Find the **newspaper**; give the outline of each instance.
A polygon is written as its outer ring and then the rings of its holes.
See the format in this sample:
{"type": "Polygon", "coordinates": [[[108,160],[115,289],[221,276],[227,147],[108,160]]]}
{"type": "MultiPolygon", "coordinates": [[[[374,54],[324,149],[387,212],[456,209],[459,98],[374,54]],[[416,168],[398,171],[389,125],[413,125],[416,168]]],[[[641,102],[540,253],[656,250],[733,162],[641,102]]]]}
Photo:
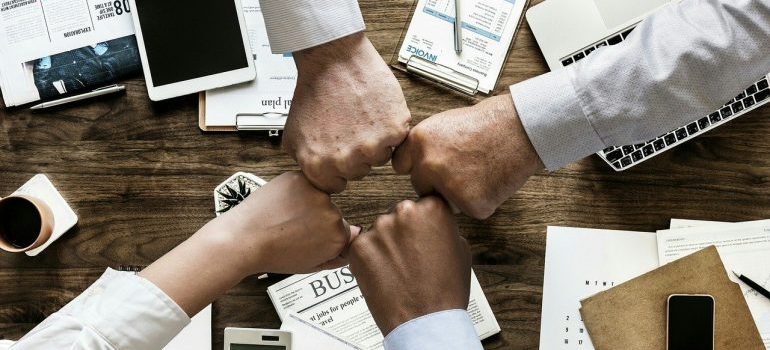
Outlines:
{"type": "Polygon", "coordinates": [[[52,99],[65,94],[96,89],[124,76],[141,72],[141,67],[128,0],[0,0],[0,86],[6,106],[15,106],[43,99],[52,99]]]}
{"type": "MultiPolygon", "coordinates": [[[[310,323],[361,349],[370,350],[383,349],[383,337],[369,311],[354,276],[346,266],[338,269],[323,271],[311,274],[294,275],[280,282],[268,287],[268,294],[282,321],[286,320],[292,312],[310,323]]],[[[472,272],[471,287],[468,312],[480,339],[485,339],[500,332],[500,327],[483,292],[474,272],[472,272]]]]}

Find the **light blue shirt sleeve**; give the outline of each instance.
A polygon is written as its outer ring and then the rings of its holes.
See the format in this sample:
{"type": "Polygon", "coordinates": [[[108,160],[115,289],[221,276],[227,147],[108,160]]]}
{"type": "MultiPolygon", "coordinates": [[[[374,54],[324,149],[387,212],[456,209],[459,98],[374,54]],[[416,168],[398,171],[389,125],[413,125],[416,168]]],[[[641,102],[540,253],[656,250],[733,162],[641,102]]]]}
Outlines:
{"type": "Polygon", "coordinates": [[[512,86],[510,90],[521,121],[539,156],[549,170],[555,170],[609,146],[617,146],[649,140],[705,116],[768,73],[770,66],[770,0],[685,0],[665,6],[642,22],[623,43],[597,50],[585,59],[562,70],[549,73],[512,86]]]}
{"type": "Polygon", "coordinates": [[[397,327],[386,336],[384,342],[385,350],[479,350],[483,348],[475,331],[474,326],[466,310],[455,309],[437,312],[411,320],[397,327]]]}

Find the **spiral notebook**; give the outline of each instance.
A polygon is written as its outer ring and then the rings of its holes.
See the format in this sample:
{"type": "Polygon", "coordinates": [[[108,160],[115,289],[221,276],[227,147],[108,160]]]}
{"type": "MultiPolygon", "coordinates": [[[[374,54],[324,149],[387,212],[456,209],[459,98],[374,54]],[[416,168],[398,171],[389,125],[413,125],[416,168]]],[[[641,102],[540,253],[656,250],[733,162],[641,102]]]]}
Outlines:
{"type": "MultiPolygon", "coordinates": [[[[163,348],[163,350],[212,350],[212,305],[209,305],[191,319],[191,323],[186,326],[170,343],[163,348]]],[[[136,266],[122,266],[116,270],[135,274],[141,271],[142,267],[136,266]]]]}

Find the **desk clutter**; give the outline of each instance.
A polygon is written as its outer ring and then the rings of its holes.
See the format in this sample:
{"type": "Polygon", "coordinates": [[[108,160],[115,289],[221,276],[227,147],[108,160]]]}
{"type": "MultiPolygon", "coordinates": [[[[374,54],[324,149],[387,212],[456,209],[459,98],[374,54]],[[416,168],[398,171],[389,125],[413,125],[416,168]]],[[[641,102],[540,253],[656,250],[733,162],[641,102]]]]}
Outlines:
{"type": "Polygon", "coordinates": [[[770,284],[770,220],[735,223],[710,222],[672,219],[670,229],[653,232],[618,231],[560,227],[549,227],[547,233],[540,344],[540,349],[666,349],[667,319],[666,303],[669,296],[679,294],[711,295],[715,301],[713,339],[714,349],[770,349],[770,298],[763,295],[770,284]],[[760,289],[755,289],[738,278],[743,275],[750,277],[760,289]]]}
{"type": "MultiPolygon", "coordinates": [[[[0,87],[6,107],[17,106],[41,100],[48,101],[31,107],[35,110],[53,107],[125,90],[123,86],[114,85],[118,80],[141,74],[148,63],[147,50],[171,50],[177,54],[194,55],[190,47],[177,51],[166,42],[159,43],[150,39],[138,41],[135,29],[140,20],[129,0],[88,4],[78,0],[65,0],[54,2],[18,2],[2,9],[4,21],[0,23],[0,87]],[[66,10],[67,16],[45,16],[66,10]],[[75,31],[64,30],[67,28],[82,28],[75,31]]],[[[236,28],[230,33],[210,33],[211,26],[205,29],[208,37],[199,39],[217,42],[216,35],[244,35],[243,50],[247,50],[248,69],[252,75],[246,82],[233,85],[216,79],[217,74],[197,77],[185,76],[184,81],[195,93],[207,86],[218,87],[200,93],[199,108],[199,127],[204,131],[267,131],[274,136],[284,127],[298,76],[291,54],[272,54],[258,0],[243,0],[234,3],[240,3],[244,29],[236,28]]],[[[170,83],[161,80],[178,78],[182,60],[176,60],[177,64],[156,67],[152,74],[144,74],[148,81],[166,82],[155,91],[154,97],[170,97],[175,95],[170,83]]],[[[219,61],[198,59],[194,63],[209,65],[205,67],[184,67],[185,72],[222,71],[209,66],[219,61]]],[[[140,10],[155,11],[151,3],[139,0],[140,10]]],[[[162,28],[175,28],[168,20],[186,20],[166,17],[162,28]]],[[[201,45],[197,50],[213,50],[207,45],[201,45]]],[[[213,20],[210,11],[206,11],[207,21],[213,20]]],[[[152,30],[150,22],[145,23],[145,30],[152,30]]],[[[194,12],[187,3],[182,7],[194,12]]],[[[155,57],[174,58],[156,54],[155,57]]],[[[148,90],[156,89],[148,83],[148,90]]],[[[199,4],[209,8],[207,3],[199,4]]]]}

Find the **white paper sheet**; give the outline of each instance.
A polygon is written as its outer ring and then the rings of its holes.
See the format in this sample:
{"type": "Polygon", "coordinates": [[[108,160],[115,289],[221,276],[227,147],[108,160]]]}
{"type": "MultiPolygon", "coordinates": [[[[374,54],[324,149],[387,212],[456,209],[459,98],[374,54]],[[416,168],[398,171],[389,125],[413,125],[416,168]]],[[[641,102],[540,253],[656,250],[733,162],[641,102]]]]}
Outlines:
{"type": "Polygon", "coordinates": [[[211,350],[212,338],[212,306],[210,304],[191,319],[191,323],[186,326],[169,344],[162,349],[165,350],[211,350]]]}
{"type": "Polygon", "coordinates": [[[643,232],[617,231],[559,227],[548,227],[547,235],[540,342],[540,350],[591,350],[593,347],[587,334],[579,312],[580,301],[596,293],[612,287],[658,267],[658,263],[655,233],[643,232]]]}
{"type": "Polygon", "coordinates": [[[256,64],[257,78],[253,81],[213,90],[206,91],[206,126],[235,126],[237,114],[266,113],[288,114],[290,107],[297,78],[297,70],[291,54],[272,54],[260,5],[258,0],[242,0],[244,15],[251,45],[256,64]]]}
{"type": "Polygon", "coordinates": [[[454,29],[455,13],[454,0],[419,0],[399,53],[399,62],[406,63],[412,55],[415,55],[472,77],[479,81],[479,91],[489,93],[495,86],[517,28],[518,22],[523,12],[524,0],[464,0],[460,2],[463,32],[463,54],[457,55],[454,48],[454,29]]]}
{"type": "Polygon", "coordinates": [[[348,343],[336,337],[320,328],[315,327],[311,323],[302,321],[300,317],[295,314],[289,314],[281,326],[280,330],[292,332],[292,350],[352,350],[361,348],[353,344],[348,343]]]}
{"type": "Polygon", "coordinates": [[[741,223],[700,222],[691,220],[684,222],[680,220],[677,224],[692,226],[687,228],[658,231],[659,258],[662,265],[711,245],[716,245],[731,279],[739,284],[767,349],[770,349],[770,300],[754,291],[732,274],[732,270],[745,275],[766,288],[770,288],[770,220],[753,221],[741,223]]]}

